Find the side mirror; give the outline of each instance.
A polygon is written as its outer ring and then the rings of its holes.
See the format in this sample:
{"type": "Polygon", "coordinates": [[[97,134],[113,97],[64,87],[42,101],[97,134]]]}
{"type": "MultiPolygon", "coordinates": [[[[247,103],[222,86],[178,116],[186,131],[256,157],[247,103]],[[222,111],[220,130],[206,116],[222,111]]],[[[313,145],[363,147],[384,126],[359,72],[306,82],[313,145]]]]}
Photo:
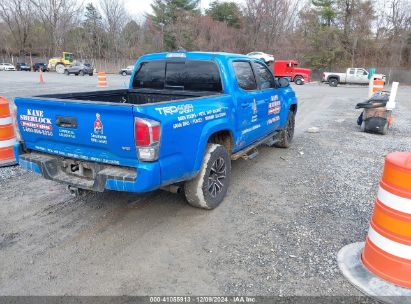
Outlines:
{"type": "Polygon", "coordinates": [[[289,79],[285,77],[282,77],[278,79],[278,83],[281,88],[287,87],[291,84],[290,83],[289,79]]]}

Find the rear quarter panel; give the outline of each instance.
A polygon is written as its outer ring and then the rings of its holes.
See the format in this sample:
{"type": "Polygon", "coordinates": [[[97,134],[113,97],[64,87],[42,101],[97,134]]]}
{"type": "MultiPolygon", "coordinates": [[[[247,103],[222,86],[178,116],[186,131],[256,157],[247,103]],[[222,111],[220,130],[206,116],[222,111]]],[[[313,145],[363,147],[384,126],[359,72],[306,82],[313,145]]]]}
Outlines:
{"type": "Polygon", "coordinates": [[[160,162],[162,182],[163,185],[189,179],[195,175],[200,168],[208,138],[215,132],[222,130],[230,130],[232,125],[232,100],[230,95],[218,95],[217,96],[194,99],[190,99],[173,102],[160,103],[149,106],[140,106],[134,108],[135,116],[153,119],[161,122],[161,140],[159,162],[160,162]]]}

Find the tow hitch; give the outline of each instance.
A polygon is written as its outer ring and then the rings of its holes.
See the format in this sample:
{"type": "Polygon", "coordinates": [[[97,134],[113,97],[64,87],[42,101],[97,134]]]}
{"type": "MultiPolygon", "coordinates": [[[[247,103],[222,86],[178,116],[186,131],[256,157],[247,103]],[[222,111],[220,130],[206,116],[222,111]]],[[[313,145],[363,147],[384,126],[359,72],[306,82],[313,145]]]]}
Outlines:
{"type": "Polygon", "coordinates": [[[73,197],[83,197],[87,194],[88,190],[86,190],[76,187],[69,185],[68,184],[68,189],[73,197]]]}

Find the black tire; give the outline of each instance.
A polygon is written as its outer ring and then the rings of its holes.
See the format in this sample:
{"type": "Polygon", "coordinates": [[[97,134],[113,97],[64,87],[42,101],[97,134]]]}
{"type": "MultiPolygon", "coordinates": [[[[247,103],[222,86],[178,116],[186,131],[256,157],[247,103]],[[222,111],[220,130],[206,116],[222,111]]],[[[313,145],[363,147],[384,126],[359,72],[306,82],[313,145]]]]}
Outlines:
{"type": "Polygon", "coordinates": [[[82,69],[79,73],[80,76],[84,76],[85,74],[83,70],[82,69]]]}
{"type": "Polygon", "coordinates": [[[280,131],[279,136],[280,141],[275,144],[274,146],[280,148],[288,148],[291,144],[294,135],[295,121],[295,114],[293,111],[289,111],[287,121],[285,127],[280,131]]]}
{"type": "Polygon", "coordinates": [[[222,202],[227,192],[230,180],[231,170],[231,160],[229,154],[223,145],[209,143],[207,146],[200,171],[195,178],[185,183],[184,188],[186,199],[191,206],[204,209],[214,209],[222,202]]]}
{"type": "Polygon", "coordinates": [[[382,130],[381,129],[381,134],[384,135],[386,135],[388,132],[389,126],[388,125],[388,121],[384,126],[382,130]]]}
{"type": "Polygon", "coordinates": [[[69,76],[69,74],[70,74],[68,70],[65,70],[64,73],[65,75],[69,76]]]}
{"type": "Polygon", "coordinates": [[[122,76],[127,76],[127,72],[123,71],[122,74],[122,76]]]}
{"type": "Polygon", "coordinates": [[[294,83],[297,85],[303,85],[304,83],[303,78],[299,76],[298,76],[294,78],[294,83]]]}
{"type": "Polygon", "coordinates": [[[93,76],[93,73],[89,73],[89,76],[93,76]]]}
{"type": "Polygon", "coordinates": [[[362,132],[365,132],[365,121],[363,120],[361,124],[360,128],[362,132]]]}
{"type": "Polygon", "coordinates": [[[337,87],[338,85],[338,79],[336,78],[330,78],[329,81],[329,86],[333,87],[337,87]]]}

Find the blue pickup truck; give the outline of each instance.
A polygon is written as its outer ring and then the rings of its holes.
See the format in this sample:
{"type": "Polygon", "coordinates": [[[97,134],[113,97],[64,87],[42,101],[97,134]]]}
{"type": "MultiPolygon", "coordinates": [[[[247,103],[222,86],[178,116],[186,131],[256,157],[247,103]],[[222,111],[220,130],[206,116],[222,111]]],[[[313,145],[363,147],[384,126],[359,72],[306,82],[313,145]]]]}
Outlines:
{"type": "Polygon", "coordinates": [[[149,54],[140,57],[136,63],[128,89],[47,95],[15,98],[20,136],[21,140],[15,147],[18,162],[24,168],[40,174],[45,178],[67,184],[72,193],[87,190],[102,192],[106,189],[131,192],[145,192],[161,188],[174,192],[184,191],[187,201],[193,206],[206,209],[213,209],[221,203],[226,194],[230,179],[231,161],[240,158],[250,159],[258,153],[257,147],[262,144],[287,148],[293,138],[297,100],[286,79],[275,79],[270,70],[262,61],[244,55],[221,53],[191,52],[149,54]]]}

